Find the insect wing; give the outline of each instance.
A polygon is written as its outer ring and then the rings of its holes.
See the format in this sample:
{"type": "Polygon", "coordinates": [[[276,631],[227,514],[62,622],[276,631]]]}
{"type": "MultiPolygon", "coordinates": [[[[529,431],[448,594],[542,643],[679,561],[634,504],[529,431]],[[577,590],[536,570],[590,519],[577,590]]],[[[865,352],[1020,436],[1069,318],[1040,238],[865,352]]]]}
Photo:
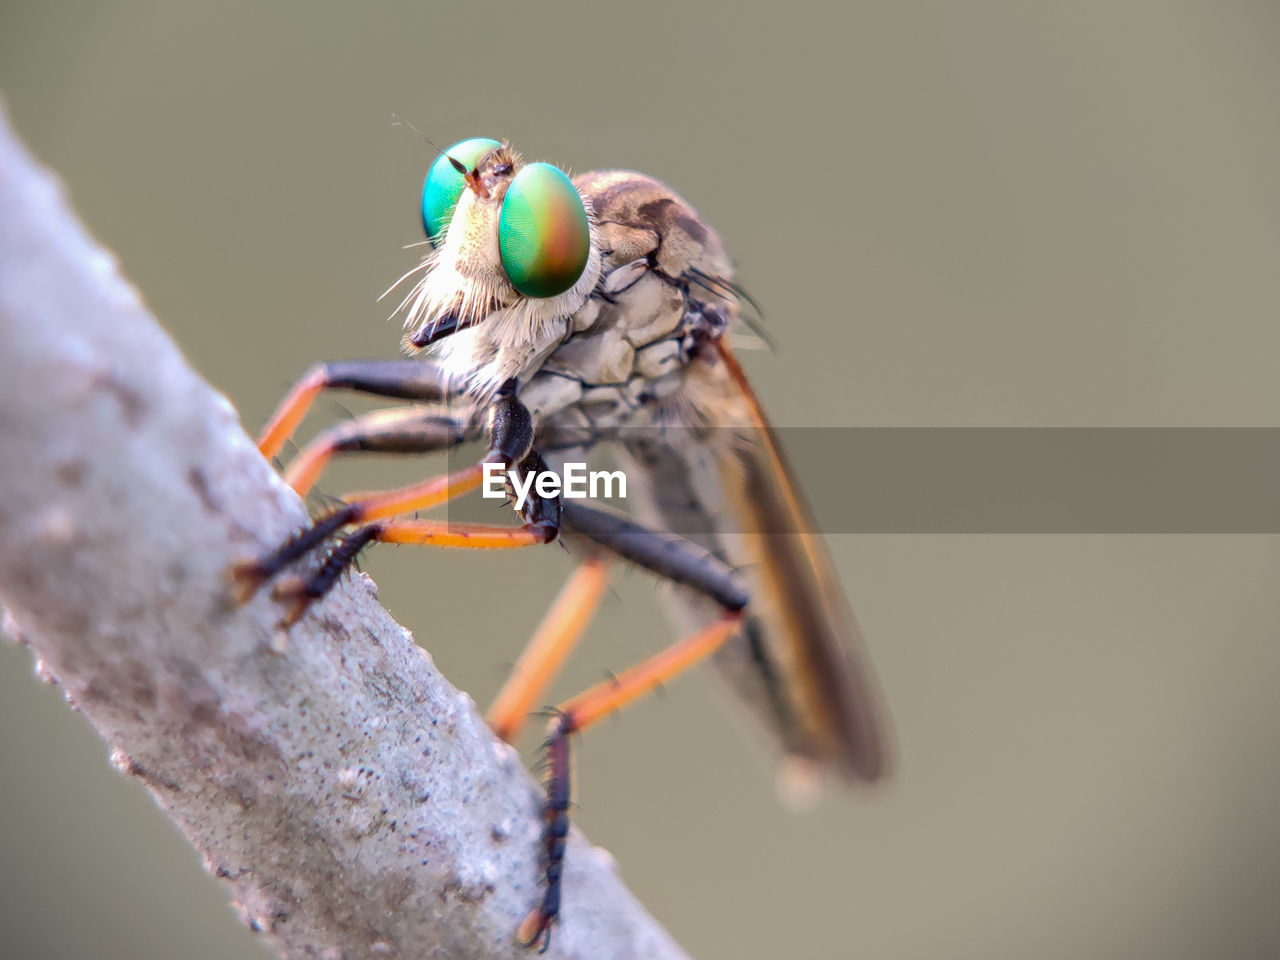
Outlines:
{"type": "Polygon", "coordinates": [[[736,444],[718,463],[725,492],[725,518],[742,534],[735,538],[744,556],[734,557],[753,582],[753,612],[764,643],[781,669],[783,689],[795,722],[803,732],[797,753],[833,763],[858,779],[874,780],[884,774],[888,760],[887,735],[877,686],[865,652],[860,629],[847,603],[832,562],[774,432],[729,347],[722,343],[720,352],[752,422],[745,442],[736,444]]]}

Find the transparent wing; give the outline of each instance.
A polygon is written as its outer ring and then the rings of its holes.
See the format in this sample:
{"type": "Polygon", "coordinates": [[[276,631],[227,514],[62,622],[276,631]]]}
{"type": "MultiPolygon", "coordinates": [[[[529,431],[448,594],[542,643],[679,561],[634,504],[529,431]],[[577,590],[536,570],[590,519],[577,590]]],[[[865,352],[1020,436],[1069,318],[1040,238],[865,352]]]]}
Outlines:
{"type": "Polygon", "coordinates": [[[740,549],[758,593],[755,605],[765,645],[783,666],[784,682],[806,740],[796,752],[833,762],[859,778],[873,781],[886,771],[888,749],[878,690],[864,650],[860,629],[847,603],[833,565],[775,435],[727,345],[720,351],[753,422],[747,442],[721,459],[719,467],[726,494],[726,521],[741,529],[740,549]]]}

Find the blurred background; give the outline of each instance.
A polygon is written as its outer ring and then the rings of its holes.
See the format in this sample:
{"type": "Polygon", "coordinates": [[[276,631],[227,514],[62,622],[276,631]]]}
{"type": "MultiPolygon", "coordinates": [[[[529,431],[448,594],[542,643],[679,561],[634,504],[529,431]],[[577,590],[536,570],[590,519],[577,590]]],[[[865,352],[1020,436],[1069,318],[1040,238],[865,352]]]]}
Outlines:
{"type": "MultiPolygon", "coordinates": [[[[1274,3],[878,4],[625,4],[66,3],[6,0],[0,10],[0,88],[21,136],[67,182],[75,206],[203,374],[230,397],[254,432],[295,377],[315,359],[394,355],[400,330],[374,298],[417,258],[419,184],[434,151],[391,121],[404,116],[442,146],[473,134],[508,138],[527,155],[573,168],[632,167],[668,180],[724,235],[781,348],[745,360],[774,420],[790,426],[1280,426],[1280,9],[1274,3]]],[[[627,882],[695,957],[1037,958],[1264,958],[1280,954],[1280,589],[1280,540],[1273,536],[919,535],[833,536],[830,544],[865,631],[897,729],[897,773],[881,790],[828,792],[813,813],[793,816],[776,803],[770,759],[706,676],[688,677],[585,738],[578,763],[577,823],[616,855],[627,882]]],[[[114,774],[98,737],[34,676],[28,653],[0,646],[0,953],[20,958],[250,958],[267,956],[139,784],[114,774]]],[[[561,553],[470,556],[383,548],[366,560],[387,606],[483,706],[570,567],[561,553]]],[[[645,575],[621,577],[556,695],[565,695],[672,639],[645,575]]],[[[325,489],[408,480],[426,467],[386,461],[338,470],[325,489]]],[[[344,397],[323,402],[304,430],[363,406],[344,397]]]]}

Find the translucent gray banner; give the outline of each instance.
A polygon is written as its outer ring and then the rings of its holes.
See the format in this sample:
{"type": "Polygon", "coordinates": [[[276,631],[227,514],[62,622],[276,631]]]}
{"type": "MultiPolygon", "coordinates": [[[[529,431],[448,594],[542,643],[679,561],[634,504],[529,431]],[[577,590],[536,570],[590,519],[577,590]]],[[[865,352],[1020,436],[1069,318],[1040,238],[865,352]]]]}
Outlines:
{"type": "MultiPolygon", "coordinates": [[[[620,431],[611,442],[649,453],[648,461],[673,465],[656,472],[630,464],[628,498],[611,500],[611,507],[637,513],[646,487],[668,501],[662,525],[672,533],[695,534],[717,524],[723,530],[785,532],[809,529],[831,533],[1280,533],[1280,428],[786,428],[775,431],[810,515],[797,520],[769,506],[783,488],[768,463],[761,436],[671,428],[620,431]],[[738,451],[719,457],[731,486],[745,476],[749,507],[744,511],[729,497],[717,517],[714,500],[702,494],[707,510],[678,509],[690,455],[689,451],[738,451]]],[[[451,518],[493,520],[499,512],[492,500],[452,506],[451,518]]],[[[593,469],[613,468],[603,442],[586,459],[593,469]]],[[[450,459],[455,467],[471,461],[459,453],[450,459]]]]}

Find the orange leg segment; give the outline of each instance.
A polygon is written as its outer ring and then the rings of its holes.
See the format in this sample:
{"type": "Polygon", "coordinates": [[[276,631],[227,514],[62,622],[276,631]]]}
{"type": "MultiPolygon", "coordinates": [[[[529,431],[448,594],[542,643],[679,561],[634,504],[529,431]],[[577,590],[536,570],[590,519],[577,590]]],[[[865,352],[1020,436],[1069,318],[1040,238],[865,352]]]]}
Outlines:
{"type": "Polygon", "coordinates": [[[301,422],[317,396],[328,384],[328,378],[323,368],[318,366],[309,371],[292,389],[280,404],[258,438],[258,447],[263,456],[270,459],[276,455],[301,422]]]}
{"type": "Polygon", "coordinates": [[[310,444],[290,463],[283,475],[285,482],[304,498],[318,480],[324,469],[337,452],[338,448],[331,442],[322,440],[310,444]]]}
{"type": "Polygon", "coordinates": [[[735,634],[740,620],[740,613],[729,613],[713,624],[680,641],[614,678],[602,682],[560,705],[556,711],[558,715],[552,724],[565,727],[568,733],[580,732],[610,714],[660,686],[713,653],[735,634]]]}
{"type": "Polygon", "coordinates": [[[487,712],[486,720],[497,735],[507,742],[512,742],[523,727],[536,701],[551,683],[581,636],[600,601],[608,580],[608,565],[601,557],[591,557],[584,562],[565,585],[517,662],[511,674],[487,712]]]}
{"type": "Polygon", "coordinates": [[[516,528],[493,525],[453,523],[437,520],[388,520],[365,525],[339,541],[320,566],[308,576],[288,576],[277,583],[273,596],[284,604],[283,625],[290,626],[300,620],[312,603],[324,596],[365,546],[374,541],[405,544],[428,545],[461,548],[485,548],[490,549],[519,548],[544,544],[554,538],[554,532],[542,524],[532,523],[516,528]]]}
{"type": "Polygon", "coordinates": [[[741,617],[740,611],[726,614],[718,621],[626,671],[613,680],[603,682],[562,704],[551,722],[547,747],[549,767],[542,839],[544,849],[546,885],[541,903],[529,913],[521,925],[517,937],[529,948],[541,941],[544,952],[549,945],[551,929],[559,914],[564,860],[569,823],[570,787],[569,737],[647,693],[714,652],[736,633],[741,617]]]}
{"type": "Polygon", "coordinates": [[[432,402],[444,399],[450,393],[447,378],[437,366],[417,358],[391,360],[360,360],[324,362],[312,367],[282,401],[261,434],[258,443],[260,451],[268,458],[276,456],[304,418],[318,395],[326,389],[348,389],[379,396],[432,402]]]}
{"type": "Polygon", "coordinates": [[[344,498],[351,513],[347,523],[370,521],[431,508],[478,488],[484,477],[484,462],[455,472],[389,491],[353,494],[344,498]]]}
{"type": "MultiPolygon", "coordinates": [[[[357,496],[326,515],[267,555],[235,564],[231,573],[234,594],[240,603],[246,603],[260,587],[288,565],[322,543],[330,536],[346,526],[433,507],[475,489],[482,482],[484,462],[453,473],[393,490],[357,496]]],[[[352,540],[351,554],[345,562],[351,562],[359,548],[384,531],[395,529],[391,524],[380,524],[368,528],[359,547],[352,540]]],[[[414,524],[407,522],[404,537],[410,537],[414,524]]],[[[336,551],[329,559],[343,558],[343,551],[336,551]]],[[[430,539],[416,541],[405,539],[398,542],[430,542],[430,539]]],[[[297,592],[290,587],[285,593],[297,592]]],[[[526,543],[509,544],[522,547],[526,543]]]]}
{"type": "Polygon", "coordinates": [[[545,544],[549,541],[546,528],[538,524],[529,524],[516,528],[485,524],[460,523],[438,520],[393,520],[376,524],[372,539],[380,542],[474,549],[508,549],[545,544]]]}
{"type": "Polygon", "coordinates": [[[306,445],[284,471],[284,479],[299,495],[305,495],[316,483],[333,458],[339,455],[356,453],[429,454],[455,447],[466,439],[465,416],[437,406],[377,409],[328,428],[306,445]]]}

